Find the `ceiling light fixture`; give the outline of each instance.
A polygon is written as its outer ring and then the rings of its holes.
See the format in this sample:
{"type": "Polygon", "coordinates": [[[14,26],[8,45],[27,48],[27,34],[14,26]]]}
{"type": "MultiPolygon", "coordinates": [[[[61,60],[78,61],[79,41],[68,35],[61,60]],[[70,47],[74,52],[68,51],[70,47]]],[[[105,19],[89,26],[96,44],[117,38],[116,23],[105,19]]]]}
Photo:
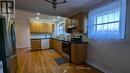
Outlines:
{"type": "Polygon", "coordinates": [[[38,20],[41,18],[37,17],[35,18],[38,20]]]}
{"type": "Polygon", "coordinates": [[[57,4],[61,4],[69,2],[67,0],[59,1],[59,2],[56,0],[44,0],[47,1],[49,3],[51,3],[54,9],[55,10],[57,6],[57,4]]]}
{"type": "Polygon", "coordinates": [[[53,19],[53,22],[57,21],[55,20],[57,19],[53,19]]]}
{"type": "Polygon", "coordinates": [[[41,14],[39,13],[35,13],[39,16],[41,14]]]}
{"type": "Polygon", "coordinates": [[[60,19],[60,16],[57,16],[58,19],[60,19]]]}

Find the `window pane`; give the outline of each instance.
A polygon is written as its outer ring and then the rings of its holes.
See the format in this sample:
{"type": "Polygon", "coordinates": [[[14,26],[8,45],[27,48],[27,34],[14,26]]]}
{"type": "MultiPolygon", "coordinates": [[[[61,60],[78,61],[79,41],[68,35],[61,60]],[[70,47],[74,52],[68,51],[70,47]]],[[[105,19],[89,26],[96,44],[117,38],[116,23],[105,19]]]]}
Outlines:
{"type": "Polygon", "coordinates": [[[115,21],[119,21],[120,17],[120,12],[118,11],[119,12],[115,12],[115,21]]]}
{"type": "Polygon", "coordinates": [[[97,24],[97,18],[95,16],[94,21],[94,25],[97,24]]]}
{"type": "Polygon", "coordinates": [[[103,25],[97,25],[97,32],[99,32],[103,31],[103,25]]]}
{"type": "Polygon", "coordinates": [[[108,22],[108,15],[104,15],[103,18],[102,23],[104,23],[108,22]]]}
{"type": "Polygon", "coordinates": [[[111,31],[118,31],[119,29],[119,23],[117,22],[118,23],[114,23],[108,24],[108,30],[111,31]]]}
{"type": "Polygon", "coordinates": [[[115,31],[119,31],[119,22],[115,23],[114,24],[115,28],[114,26],[115,31]]]}
{"type": "Polygon", "coordinates": [[[104,26],[104,31],[107,31],[108,29],[108,25],[106,23],[104,26]]]}
{"type": "Polygon", "coordinates": [[[114,13],[110,13],[112,14],[109,14],[109,22],[113,22],[114,20],[114,13]]]}
{"type": "Polygon", "coordinates": [[[97,24],[101,24],[102,22],[102,17],[100,16],[101,17],[97,17],[97,24]]]}
{"type": "Polygon", "coordinates": [[[111,31],[111,25],[113,24],[108,24],[108,31],[111,31]]]}

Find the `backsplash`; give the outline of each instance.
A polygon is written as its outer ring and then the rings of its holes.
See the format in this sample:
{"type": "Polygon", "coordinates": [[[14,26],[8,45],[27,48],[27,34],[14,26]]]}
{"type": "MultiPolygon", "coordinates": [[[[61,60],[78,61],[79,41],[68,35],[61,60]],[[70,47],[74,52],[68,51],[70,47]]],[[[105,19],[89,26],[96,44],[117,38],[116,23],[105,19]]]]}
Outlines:
{"type": "Polygon", "coordinates": [[[83,42],[88,42],[88,39],[87,34],[81,33],[76,32],[76,33],[71,34],[72,39],[74,37],[80,37],[81,36],[83,42]]]}
{"type": "Polygon", "coordinates": [[[31,38],[52,38],[52,34],[31,34],[31,38]]]}
{"type": "Polygon", "coordinates": [[[72,37],[76,36],[80,36],[81,34],[82,40],[83,42],[87,42],[88,40],[88,38],[86,34],[80,33],[74,33],[73,35],[68,33],[59,35],[49,34],[31,34],[31,39],[34,38],[55,38],[67,40],[71,40],[72,37]]]}

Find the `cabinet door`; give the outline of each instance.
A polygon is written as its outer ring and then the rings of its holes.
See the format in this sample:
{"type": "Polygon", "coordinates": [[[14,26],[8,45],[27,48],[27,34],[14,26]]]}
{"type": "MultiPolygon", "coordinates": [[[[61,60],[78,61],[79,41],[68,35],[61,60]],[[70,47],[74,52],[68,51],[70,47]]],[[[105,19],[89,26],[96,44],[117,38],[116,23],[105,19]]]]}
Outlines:
{"type": "Polygon", "coordinates": [[[71,61],[76,64],[81,64],[85,62],[87,58],[87,47],[88,43],[84,43],[82,44],[71,44],[71,61]]]}
{"type": "Polygon", "coordinates": [[[31,33],[47,33],[52,34],[53,32],[53,27],[54,29],[53,24],[41,23],[37,23],[33,22],[31,23],[30,24],[30,29],[31,33]]]}
{"type": "Polygon", "coordinates": [[[37,27],[38,33],[43,33],[43,25],[44,24],[40,23],[36,25],[38,26],[37,27]]]}
{"type": "Polygon", "coordinates": [[[60,52],[61,54],[62,48],[62,41],[60,41],[58,40],[57,48],[58,52],[60,52]]]}
{"type": "Polygon", "coordinates": [[[52,49],[53,47],[53,39],[49,39],[49,46],[51,47],[48,47],[52,49]]]}
{"type": "Polygon", "coordinates": [[[44,24],[44,33],[47,33],[47,24],[44,24]]]}
{"type": "Polygon", "coordinates": [[[57,42],[55,38],[53,41],[53,46],[56,51],[57,49],[57,42]]]}
{"type": "Polygon", "coordinates": [[[42,22],[42,27],[41,25],[42,29],[42,33],[45,33],[45,26],[42,22]]]}
{"type": "Polygon", "coordinates": [[[54,47],[55,43],[53,38],[52,41],[52,46],[55,50],[55,45],[54,47]]]}
{"type": "Polygon", "coordinates": [[[37,24],[35,23],[30,23],[30,29],[31,33],[36,33],[37,31],[37,24]]]}
{"type": "Polygon", "coordinates": [[[53,29],[54,25],[53,27],[53,24],[46,24],[46,32],[50,34],[52,34],[54,30],[53,29]]]}
{"type": "Polygon", "coordinates": [[[59,53],[59,41],[58,40],[54,40],[56,41],[56,49],[59,53]]]}
{"type": "Polygon", "coordinates": [[[49,24],[48,27],[48,33],[51,33],[51,24],[49,24]]]}
{"type": "Polygon", "coordinates": [[[31,40],[31,50],[37,50],[41,49],[41,39],[35,39],[31,40]]]}
{"type": "Polygon", "coordinates": [[[54,24],[50,24],[50,33],[53,33],[54,29],[54,24]]]}
{"type": "Polygon", "coordinates": [[[50,24],[46,24],[46,29],[47,33],[50,33],[50,30],[49,32],[50,28],[50,24]]]}

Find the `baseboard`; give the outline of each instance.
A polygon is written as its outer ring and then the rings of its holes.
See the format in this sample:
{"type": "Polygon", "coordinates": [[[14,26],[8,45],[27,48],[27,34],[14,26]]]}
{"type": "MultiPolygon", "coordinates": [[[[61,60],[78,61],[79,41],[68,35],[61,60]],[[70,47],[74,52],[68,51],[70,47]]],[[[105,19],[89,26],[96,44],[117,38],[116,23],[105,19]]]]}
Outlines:
{"type": "Polygon", "coordinates": [[[112,72],[106,69],[105,68],[98,65],[90,61],[86,61],[87,63],[88,64],[96,68],[105,73],[112,73],[112,72]]]}
{"type": "Polygon", "coordinates": [[[15,47],[18,48],[30,48],[30,46],[17,46],[19,47],[15,47]]]}
{"type": "Polygon", "coordinates": [[[17,49],[26,49],[26,48],[30,49],[30,47],[17,47],[17,49]]]}

